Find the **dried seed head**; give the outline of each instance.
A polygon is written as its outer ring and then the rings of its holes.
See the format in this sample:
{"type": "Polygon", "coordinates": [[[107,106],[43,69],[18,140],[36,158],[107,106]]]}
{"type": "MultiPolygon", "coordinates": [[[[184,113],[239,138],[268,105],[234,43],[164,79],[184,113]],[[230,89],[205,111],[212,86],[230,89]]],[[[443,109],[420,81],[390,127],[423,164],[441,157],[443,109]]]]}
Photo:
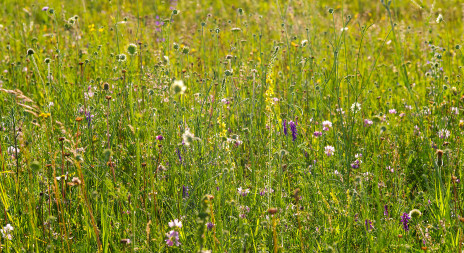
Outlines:
{"type": "Polygon", "coordinates": [[[127,245],[131,243],[131,240],[129,239],[121,239],[120,242],[125,245],[127,245]]]}
{"type": "Polygon", "coordinates": [[[398,238],[402,238],[403,236],[404,235],[400,234],[399,233],[398,238]]]}
{"type": "Polygon", "coordinates": [[[63,137],[59,137],[59,141],[64,141],[66,139],[63,137]]]}
{"type": "Polygon", "coordinates": [[[278,209],[276,208],[270,208],[266,211],[270,214],[276,214],[278,211],[278,209]]]}
{"type": "Polygon", "coordinates": [[[76,120],[78,122],[82,121],[84,119],[81,117],[77,117],[76,120]]]}
{"type": "Polygon", "coordinates": [[[113,98],[110,96],[106,96],[104,97],[108,100],[111,100],[113,98]]]}
{"type": "Polygon", "coordinates": [[[74,183],[76,185],[80,185],[81,184],[81,180],[77,177],[73,177],[72,179],[72,183],[74,183]]]}

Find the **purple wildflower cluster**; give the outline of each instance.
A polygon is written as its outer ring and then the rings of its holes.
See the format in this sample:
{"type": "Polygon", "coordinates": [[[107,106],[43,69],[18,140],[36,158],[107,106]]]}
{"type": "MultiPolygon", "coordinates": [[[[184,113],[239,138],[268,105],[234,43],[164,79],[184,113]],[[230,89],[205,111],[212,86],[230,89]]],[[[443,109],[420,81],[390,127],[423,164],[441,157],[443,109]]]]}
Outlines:
{"type": "Polygon", "coordinates": [[[403,227],[405,231],[409,231],[409,227],[408,223],[411,218],[408,213],[405,212],[401,217],[401,222],[403,225],[403,227]]]}

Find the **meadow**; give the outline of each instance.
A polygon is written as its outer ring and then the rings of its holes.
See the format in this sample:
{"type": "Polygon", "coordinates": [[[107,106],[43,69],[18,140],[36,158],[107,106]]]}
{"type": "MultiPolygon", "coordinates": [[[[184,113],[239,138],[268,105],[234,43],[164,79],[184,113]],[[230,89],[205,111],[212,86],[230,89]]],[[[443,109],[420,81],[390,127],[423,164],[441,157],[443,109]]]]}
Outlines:
{"type": "Polygon", "coordinates": [[[0,241],[2,252],[442,252],[464,252],[464,206],[462,137],[464,96],[462,70],[463,63],[464,3],[459,0],[385,0],[321,1],[285,0],[263,1],[241,0],[69,0],[2,0],[0,12],[0,241]]]}

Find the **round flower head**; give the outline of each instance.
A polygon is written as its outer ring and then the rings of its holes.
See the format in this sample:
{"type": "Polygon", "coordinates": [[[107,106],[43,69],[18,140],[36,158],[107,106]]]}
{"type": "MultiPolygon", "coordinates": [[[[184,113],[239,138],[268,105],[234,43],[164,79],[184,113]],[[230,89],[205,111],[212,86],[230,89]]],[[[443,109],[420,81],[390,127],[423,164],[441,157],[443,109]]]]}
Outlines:
{"type": "Polygon", "coordinates": [[[118,57],[118,61],[121,62],[122,62],[126,61],[127,57],[125,54],[120,54],[118,57]]]}
{"type": "Polygon", "coordinates": [[[188,130],[186,130],[182,136],[183,140],[183,141],[185,144],[185,145],[189,146],[195,139],[194,135],[188,130]]]}
{"type": "Polygon", "coordinates": [[[420,217],[422,215],[421,211],[417,209],[414,209],[409,212],[409,216],[414,219],[420,217]]]}
{"type": "Polygon", "coordinates": [[[335,151],[334,147],[332,146],[326,146],[325,149],[325,151],[324,151],[327,156],[332,156],[335,151]]]}
{"type": "Polygon", "coordinates": [[[30,47],[27,51],[27,55],[29,56],[34,54],[36,52],[31,48],[30,47]]]}
{"type": "Polygon", "coordinates": [[[182,80],[178,80],[174,81],[171,87],[173,92],[176,94],[184,94],[185,91],[187,87],[184,84],[182,80]]]}
{"type": "Polygon", "coordinates": [[[127,50],[130,56],[131,55],[135,55],[137,52],[137,46],[135,44],[131,43],[128,47],[127,50]]]}

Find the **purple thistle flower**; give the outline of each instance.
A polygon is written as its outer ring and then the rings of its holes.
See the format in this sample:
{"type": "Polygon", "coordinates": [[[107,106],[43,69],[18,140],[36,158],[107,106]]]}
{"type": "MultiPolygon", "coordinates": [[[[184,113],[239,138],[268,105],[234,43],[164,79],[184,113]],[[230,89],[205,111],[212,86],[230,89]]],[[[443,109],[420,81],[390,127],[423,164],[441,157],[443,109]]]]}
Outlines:
{"type": "Polygon", "coordinates": [[[42,11],[46,11],[50,8],[47,6],[46,6],[42,8],[42,11]]]}
{"type": "Polygon", "coordinates": [[[161,135],[157,135],[159,136],[156,136],[156,139],[160,141],[164,139],[165,138],[161,135]]]}
{"type": "Polygon", "coordinates": [[[295,141],[297,138],[297,134],[296,123],[292,121],[290,121],[289,124],[291,129],[293,141],[295,141]]]}
{"type": "Polygon", "coordinates": [[[388,216],[388,205],[384,205],[384,216],[388,216]]]}
{"type": "Polygon", "coordinates": [[[401,222],[403,223],[403,227],[405,231],[409,231],[409,228],[408,223],[411,218],[410,218],[408,213],[405,212],[401,217],[401,222]]]}
{"type": "Polygon", "coordinates": [[[322,136],[322,132],[318,131],[316,131],[312,134],[316,137],[322,136]]]}
{"type": "Polygon", "coordinates": [[[283,131],[286,136],[288,132],[287,126],[287,122],[285,118],[282,123],[283,125],[283,131]]]}

